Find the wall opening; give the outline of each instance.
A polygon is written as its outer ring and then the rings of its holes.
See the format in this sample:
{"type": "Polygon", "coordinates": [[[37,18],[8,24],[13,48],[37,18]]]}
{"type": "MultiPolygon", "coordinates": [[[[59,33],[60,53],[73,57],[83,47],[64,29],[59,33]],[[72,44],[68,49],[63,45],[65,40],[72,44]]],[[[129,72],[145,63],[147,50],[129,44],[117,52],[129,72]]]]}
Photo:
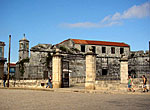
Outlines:
{"type": "Polygon", "coordinates": [[[92,52],[95,53],[96,53],[96,47],[94,46],[92,46],[92,52]]]}
{"type": "Polygon", "coordinates": [[[85,45],[81,45],[81,52],[85,52],[85,45]]]}
{"type": "Polygon", "coordinates": [[[107,69],[102,69],[102,75],[107,75],[108,71],[107,69]]]}
{"type": "Polygon", "coordinates": [[[120,54],[123,54],[124,52],[124,48],[120,48],[120,54]]]}
{"type": "Polygon", "coordinates": [[[102,53],[106,53],[106,47],[102,47],[102,53]]]}
{"type": "Polygon", "coordinates": [[[114,54],[115,54],[115,47],[111,47],[111,53],[114,54]]]}

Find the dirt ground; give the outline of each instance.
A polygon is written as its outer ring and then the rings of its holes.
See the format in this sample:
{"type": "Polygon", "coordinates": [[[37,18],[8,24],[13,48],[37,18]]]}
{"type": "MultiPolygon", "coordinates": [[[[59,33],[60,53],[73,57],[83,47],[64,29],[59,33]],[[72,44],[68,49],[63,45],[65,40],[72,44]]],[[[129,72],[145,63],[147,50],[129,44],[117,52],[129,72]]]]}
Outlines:
{"type": "Polygon", "coordinates": [[[146,93],[140,94],[142,95],[132,94],[105,94],[95,93],[97,94],[91,93],[82,93],[66,92],[62,93],[62,92],[40,91],[32,90],[22,90],[4,89],[0,89],[0,110],[133,110],[149,110],[150,108],[150,95],[146,93]]]}

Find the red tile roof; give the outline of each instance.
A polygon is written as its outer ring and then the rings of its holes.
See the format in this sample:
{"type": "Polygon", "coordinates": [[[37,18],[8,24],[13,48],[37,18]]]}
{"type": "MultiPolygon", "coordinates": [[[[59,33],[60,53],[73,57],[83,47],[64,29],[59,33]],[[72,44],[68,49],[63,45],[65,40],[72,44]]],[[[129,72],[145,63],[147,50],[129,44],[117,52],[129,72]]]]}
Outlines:
{"type": "MultiPolygon", "coordinates": [[[[92,45],[99,45],[112,46],[126,47],[131,47],[127,44],[118,42],[113,42],[103,41],[99,41],[87,40],[73,39],[71,40],[76,44],[85,44],[89,45],[87,44],[92,45]]],[[[67,40],[63,41],[64,42],[67,40]]]]}
{"type": "Polygon", "coordinates": [[[10,63],[11,68],[12,67],[15,67],[17,65],[14,63],[10,63]]]}

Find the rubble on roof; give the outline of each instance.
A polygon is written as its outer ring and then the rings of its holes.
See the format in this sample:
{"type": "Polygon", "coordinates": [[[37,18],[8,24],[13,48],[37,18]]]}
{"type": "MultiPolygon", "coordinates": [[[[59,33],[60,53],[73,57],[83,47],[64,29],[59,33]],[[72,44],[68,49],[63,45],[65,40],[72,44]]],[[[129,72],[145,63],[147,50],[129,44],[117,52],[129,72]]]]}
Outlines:
{"type": "Polygon", "coordinates": [[[51,51],[52,49],[51,50],[52,44],[39,44],[35,46],[30,49],[32,51],[51,51]]]}

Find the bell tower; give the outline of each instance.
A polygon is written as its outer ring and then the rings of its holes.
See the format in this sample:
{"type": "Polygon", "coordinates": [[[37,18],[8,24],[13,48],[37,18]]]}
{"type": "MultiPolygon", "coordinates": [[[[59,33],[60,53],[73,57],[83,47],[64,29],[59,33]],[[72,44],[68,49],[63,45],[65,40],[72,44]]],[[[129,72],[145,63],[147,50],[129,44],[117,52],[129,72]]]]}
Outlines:
{"type": "Polygon", "coordinates": [[[25,37],[25,33],[24,36],[20,41],[19,39],[19,61],[23,59],[29,58],[29,42],[25,37]]]}

